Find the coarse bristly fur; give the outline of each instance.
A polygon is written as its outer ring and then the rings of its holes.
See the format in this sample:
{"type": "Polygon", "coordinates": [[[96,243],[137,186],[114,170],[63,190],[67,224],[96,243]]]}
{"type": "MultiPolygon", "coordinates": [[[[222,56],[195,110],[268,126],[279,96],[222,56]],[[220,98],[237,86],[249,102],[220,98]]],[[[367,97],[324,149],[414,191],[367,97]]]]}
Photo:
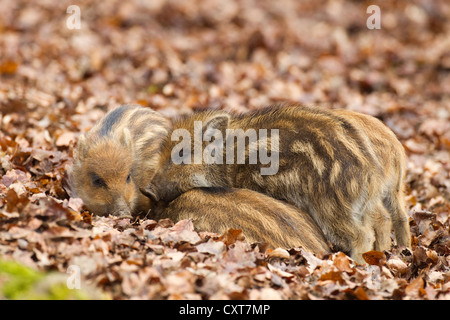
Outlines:
{"type": "Polygon", "coordinates": [[[230,228],[242,230],[245,240],[251,243],[266,243],[272,248],[287,248],[302,247],[311,252],[317,254],[329,253],[331,250],[323,234],[309,215],[297,208],[284,202],[254,191],[246,189],[222,188],[198,188],[184,193],[172,201],[166,206],[162,206],[152,211],[152,218],[156,219],[169,218],[176,222],[185,219],[191,219],[197,231],[208,231],[222,234],[230,228]]]}
{"type": "MultiPolygon", "coordinates": [[[[238,116],[234,116],[222,111],[207,111],[197,113],[174,122],[172,130],[181,128],[189,130],[193,137],[194,121],[203,121],[203,133],[214,130],[225,133],[227,129],[256,129],[279,129],[279,142],[276,151],[279,155],[278,172],[272,175],[261,175],[260,168],[266,166],[260,163],[249,165],[248,157],[244,164],[213,164],[174,164],[171,157],[172,150],[179,142],[168,138],[163,146],[158,172],[146,189],[146,193],[157,199],[168,201],[191,189],[201,187],[222,187],[245,188],[257,191],[287,202],[310,214],[325,235],[337,249],[347,252],[359,263],[363,263],[362,253],[372,250],[387,250],[391,247],[390,231],[393,226],[398,245],[410,246],[410,234],[408,216],[405,209],[403,183],[405,164],[404,149],[394,134],[379,120],[371,116],[344,110],[326,110],[295,106],[272,107],[238,116]]],[[[198,142],[192,139],[192,151],[198,142]]],[[[250,154],[246,143],[246,157],[250,154]]],[[[227,150],[224,146],[223,159],[227,150]]],[[[201,142],[204,148],[208,142],[201,142]]]]}
{"type": "Polygon", "coordinates": [[[75,153],[72,174],[76,195],[81,198],[87,207],[97,215],[106,215],[129,216],[147,213],[150,208],[150,200],[138,190],[145,186],[153,177],[158,164],[162,141],[166,138],[170,127],[170,122],[161,115],[151,109],[142,107],[138,105],[122,105],[106,114],[95,126],[84,135],[80,135],[75,153]]]}

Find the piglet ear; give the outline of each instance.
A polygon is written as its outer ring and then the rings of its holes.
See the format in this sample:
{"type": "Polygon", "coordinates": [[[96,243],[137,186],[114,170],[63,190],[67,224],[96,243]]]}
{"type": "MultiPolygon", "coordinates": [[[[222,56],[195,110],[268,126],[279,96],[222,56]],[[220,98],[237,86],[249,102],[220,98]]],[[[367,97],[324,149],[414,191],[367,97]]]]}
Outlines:
{"type": "Polygon", "coordinates": [[[79,159],[80,161],[84,160],[87,156],[89,149],[89,148],[86,137],[84,134],[81,134],[78,139],[76,150],[75,158],[79,159]]]}
{"type": "Polygon", "coordinates": [[[205,125],[203,127],[203,138],[207,137],[208,138],[214,136],[216,131],[219,130],[222,134],[224,136],[230,120],[230,116],[226,114],[220,114],[216,116],[215,116],[207,121],[205,125]]]}

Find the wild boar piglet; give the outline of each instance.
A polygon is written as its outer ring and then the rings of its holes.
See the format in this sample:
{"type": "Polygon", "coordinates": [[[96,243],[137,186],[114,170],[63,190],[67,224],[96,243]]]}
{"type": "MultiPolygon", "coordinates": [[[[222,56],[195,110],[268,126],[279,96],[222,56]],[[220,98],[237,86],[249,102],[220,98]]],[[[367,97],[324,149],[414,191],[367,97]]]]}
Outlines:
{"type": "Polygon", "coordinates": [[[76,195],[81,198],[87,207],[96,214],[105,215],[130,216],[147,213],[150,208],[150,200],[139,191],[140,188],[145,187],[155,174],[159,161],[160,150],[162,142],[167,136],[170,126],[170,122],[160,114],[150,109],[135,105],[123,105],[109,112],[90,130],[79,138],[74,157],[74,162],[71,174],[76,195]]]}
{"type": "Polygon", "coordinates": [[[169,218],[175,222],[185,219],[191,219],[196,230],[213,232],[222,234],[230,228],[241,229],[246,241],[252,243],[266,243],[272,248],[283,248],[288,249],[296,247],[301,247],[315,254],[329,253],[331,250],[322,232],[308,214],[295,207],[284,202],[254,191],[246,189],[224,188],[200,188],[187,191],[165,206],[159,206],[150,214],[153,219],[169,218]]]}
{"type": "Polygon", "coordinates": [[[345,110],[325,110],[294,105],[281,107],[271,107],[240,115],[232,115],[222,111],[204,111],[176,120],[162,148],[158,172],[144,192],[156,200],[170,201],[188,190],[201,187],[226,187],[250,189],[287,202],[308,213],[336,248],[349,254],[358,262],[363,263],[362,253],[372,250],[387,250],[391,247],[390,231],[393,226],[398,245],[410,246],[410,234],[408,216],[405,210],[403,181],[405,165],[404,149],[392,131],[375,117],[345,110]]]}

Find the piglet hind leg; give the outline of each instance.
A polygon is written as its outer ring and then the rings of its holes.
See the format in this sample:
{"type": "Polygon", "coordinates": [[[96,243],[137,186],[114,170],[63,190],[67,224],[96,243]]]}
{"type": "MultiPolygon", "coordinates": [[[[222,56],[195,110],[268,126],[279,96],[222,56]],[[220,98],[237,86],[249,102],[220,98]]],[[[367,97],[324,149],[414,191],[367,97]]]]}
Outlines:
{"type": "Polygon", "coordinates": [[[363,253],[370,251],[374,249],[375,235],[375,231],[370,223],[370,219],[367,218],[361,221],[347,217],[347,219],[342,219],[332,222],[328,220],[326,225],[334,226],[331,228],[325,228],[323,231],[329,241],[332,243],[334,250],[341,251],[347,254],[359,264],[365,264],[365,261],[362,256],[363,253]]]}
{"type": "Polygon", "coordinates": [[[392,228],[392,221],[388,211],[386,209],[380,202],[376,207],[373,213],[368,215],[371,219],[370,223],[373,228],[375,233],[375,237],[374,250],[381,251],[390,250],[392,241],[390,236],[392,228]]]}
{"type": "Polygon", "coordinates": [[[358,264],[362,265],[367,264],[363,258],[363,253],[373,250],[374,246],[375,238],[375,232],[373,228],[367,227],[357,229],[355,233],[356,237],[352,240],[351,258],[357,262],[358,264]]]}
{"type": "Polygon", "coordinates": [[[403,190],[399,190],[390,194],[385,198],[383,202],[384,206],[390,214],[392,219],[392,227],[393,227],[396,240],[398,246],[405,246],[409,248],[411,247],[411,238],[409,222],[409,217],[406,211],[405,207],[406,207],[404,199],[403,190]]]}

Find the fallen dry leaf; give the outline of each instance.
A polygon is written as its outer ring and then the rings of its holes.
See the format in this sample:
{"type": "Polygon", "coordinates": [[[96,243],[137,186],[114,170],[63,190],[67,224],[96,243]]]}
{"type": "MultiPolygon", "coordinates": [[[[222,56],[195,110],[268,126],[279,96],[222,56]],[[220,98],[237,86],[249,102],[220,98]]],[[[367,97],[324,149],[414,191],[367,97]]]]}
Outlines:
{"type": "Polygon", "coordinates": [[[220,236],[218,240],[223,242],[228,246],[234,243],[239,240],[240,241],[242,241],[244,238],[243,234],[241,229],[236,229],[230,228],[221,236],[220,236]]]}
{"type": "Polygon", "coordinates": [[[370,265],[382,266],[383,265],[386,263],[386,256],[383,252],[377,251],[368,251],[370,252],[363,253],[363,257],[366,262],[370,265]]]}

